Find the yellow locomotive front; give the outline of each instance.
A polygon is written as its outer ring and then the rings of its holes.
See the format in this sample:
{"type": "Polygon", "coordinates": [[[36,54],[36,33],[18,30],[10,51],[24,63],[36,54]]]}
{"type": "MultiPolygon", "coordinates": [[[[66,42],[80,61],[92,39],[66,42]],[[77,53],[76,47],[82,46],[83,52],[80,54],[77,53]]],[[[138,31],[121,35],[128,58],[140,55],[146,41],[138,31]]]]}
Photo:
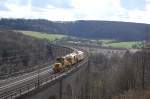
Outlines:
{"type": "Polygon", "coordinates": [[[67,60],[66,56],[64,57],[60,57],[56,59],[56,62],[53,66],[53,70],[55,73],[59,72],[63,70],[65,70],[65,68],[69,68],[71,65],[71,63],[67,60]]]}
{"type": "Polygon", "coordinates": [[[61,63],[54,63],[53,67],[53,71],[56,73],[62,71],[63,68],[61,63]]]}
{"type": "Polygon", "coordinates": [[[54,63],[53,68],[54,73],[56,73],[62,71],[63,71],[70,68],[72,66],[74,65],[72,64],[75,64],[82,60],[83,58],[84,60],[84,52],[80,51],[75,51],[72,53],[68,54],[65,56],[57,58],[56,63],[54,63]]]}

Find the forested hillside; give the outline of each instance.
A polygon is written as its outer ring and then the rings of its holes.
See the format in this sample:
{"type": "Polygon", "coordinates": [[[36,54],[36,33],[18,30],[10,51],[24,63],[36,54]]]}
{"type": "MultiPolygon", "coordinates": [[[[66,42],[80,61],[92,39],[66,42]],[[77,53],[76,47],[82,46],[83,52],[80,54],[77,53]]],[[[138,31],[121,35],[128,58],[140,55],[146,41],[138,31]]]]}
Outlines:
{"type": "Polygon", "coordinates": [[[114,54],[113,56],[108,58],[108,57],[100,53],[95,54],[91,55],[91,70],[89,74],[90,74],[89,87],[90,92],[88,93],[95,99],[150,99],[150,64],[149,58],[150,60],[150,51],[148,50],[140,50],[142,51],[138,51],[135,53],[131,53],[130,51],[126,51],[126,52],[123,57],[121,57],[119,56],[114,54]]]}
{"type": "Polygon", "coordinates": [[[120,22],[103,21],[78,21],[74,23],[66,23],[65,22],[64,27],[66,27],[69,33],[72,33],[72,35],[83,37],[92,38],[90,37],[98,39],[100,38],[103,39],[114,39],[127,41],[130,40],[140,40],[144,39],[144,38],[145,33],[147,33],[150,26],[150,25],[134,23],[120,22]]]}
{"type": "Polygon", "coordinates": [[[34,66],[44,63],[49,59],[50,61],[52,58],[52,53],[49,51],[51,50],[47,42],[31,38],[31,37],[26,36],[21,33],[12,31],[4,30],[0,30],[0,65],[0,75],[7,73],[11,74],[12,73],[21,71],[29,69],[34,68],[34,66]]]}
{"type": "Polygon", "coordinates": [[[110,39],[125,40],[123,41],[134,40],[143,40],[146,33],[149,33],[150,25],[148,24],[131,23],[127,22],[122,22],[104,21],[76,21],[60,22],[56,22],[45,20],[40,20],[42,19],[37,20],[17,19],[1,19],[0,22],[0,28],[15,29],[22,30],[26,30],[44,32],[58,34],[65,34],[73,36],[88,38],[101,39],[106,39],[104,38],[110,39]]]}

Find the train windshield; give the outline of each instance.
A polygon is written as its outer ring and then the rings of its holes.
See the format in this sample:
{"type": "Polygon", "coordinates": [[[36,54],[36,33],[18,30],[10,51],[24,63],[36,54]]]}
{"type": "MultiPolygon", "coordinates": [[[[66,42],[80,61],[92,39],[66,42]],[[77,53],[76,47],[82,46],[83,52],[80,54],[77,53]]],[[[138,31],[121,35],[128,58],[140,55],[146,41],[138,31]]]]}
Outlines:
{"type": "Polygon", "coordinates": [[[61,62],[64,61],[64,58],[60,57],[56,59],[57,62],[61,62]]]}

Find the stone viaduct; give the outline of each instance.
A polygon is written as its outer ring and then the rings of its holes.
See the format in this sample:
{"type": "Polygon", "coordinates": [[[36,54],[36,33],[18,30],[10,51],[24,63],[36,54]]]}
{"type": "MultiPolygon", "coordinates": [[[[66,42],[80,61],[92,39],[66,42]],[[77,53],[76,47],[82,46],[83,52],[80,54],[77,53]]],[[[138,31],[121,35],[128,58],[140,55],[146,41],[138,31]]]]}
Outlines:
{"type": "Polygon", "coordinates": [[[40,87],[35,90],[34,90],[31,92],[21,96],[16,99],[83,99],[84,96],[85,98],[85,94],[82,94],[86,92],[84,91],[87,91],[85,86],[87,85],[88,81],[88,75],[89,67],[88,69],[89,65],[88,67],[88,61],[84,61],[79,64],[77,64],[76,68],[71,71],[71,72],[66,73],[66,75],[65,76],[55,80],[51,82],[50,83],[40,87]]]}

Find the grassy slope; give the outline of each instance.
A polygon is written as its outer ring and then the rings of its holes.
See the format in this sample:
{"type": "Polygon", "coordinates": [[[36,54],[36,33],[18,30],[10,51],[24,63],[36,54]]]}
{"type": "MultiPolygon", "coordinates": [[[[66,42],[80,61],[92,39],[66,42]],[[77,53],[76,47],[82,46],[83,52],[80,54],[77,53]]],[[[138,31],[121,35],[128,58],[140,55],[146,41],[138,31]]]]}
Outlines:
{"type": "Polygon", "coordinates": [[[109,40],[99,40],[99,42],[101,42],[103,46],[105,46],[109,47],[110,45],[110,47],[121,48],[131,48],[135,45],[137,45],[141,43],[143,41],[132,41],[122,42],[115,40],[111,40],[107,39],[109,40]]]}
{"type": "Polygon", "coordinates": [[[131,41],[129,42],[124,42],[112,43],[108,43],[107,45],[112,47],[123,48],[133,48],[131,47],[141,42],[131,41]]]}
{"type": "MultiPolygon", "coordinates": [[[[49,34],[40,32],[26,31],[19,31],[26,35],[40,39],[45,39],[49,41],[52,41],[62,39],[68,36],[64,35],[56,34],[49,34]]],[[[142,42],[138,41],[134,41],[124,42],[120,42],[116,40],[112,40],[106,39],[108,40],[100,40],[97,42],[102,42],[103,47],[104,46],[108,46],[118,48],[132,48],[132,46],[136,45],[142,42]]]]}
{"type": "Polygon", "coordinates": [[[49,41],[52,41],[65,38],[66,37],[68,37],[66,35],[52,34],[48,34],[40,32],[26,31],[19,31],[26,35],[40,39],[45,39],[49,41]]]}
{"type": "Polygon", "coordinates": [[[116,40],[110,39],[101,39],[103,40],[99,40],[99,42],[103,42],[105,44],[109,43],[116,42],[116,40]]]}

